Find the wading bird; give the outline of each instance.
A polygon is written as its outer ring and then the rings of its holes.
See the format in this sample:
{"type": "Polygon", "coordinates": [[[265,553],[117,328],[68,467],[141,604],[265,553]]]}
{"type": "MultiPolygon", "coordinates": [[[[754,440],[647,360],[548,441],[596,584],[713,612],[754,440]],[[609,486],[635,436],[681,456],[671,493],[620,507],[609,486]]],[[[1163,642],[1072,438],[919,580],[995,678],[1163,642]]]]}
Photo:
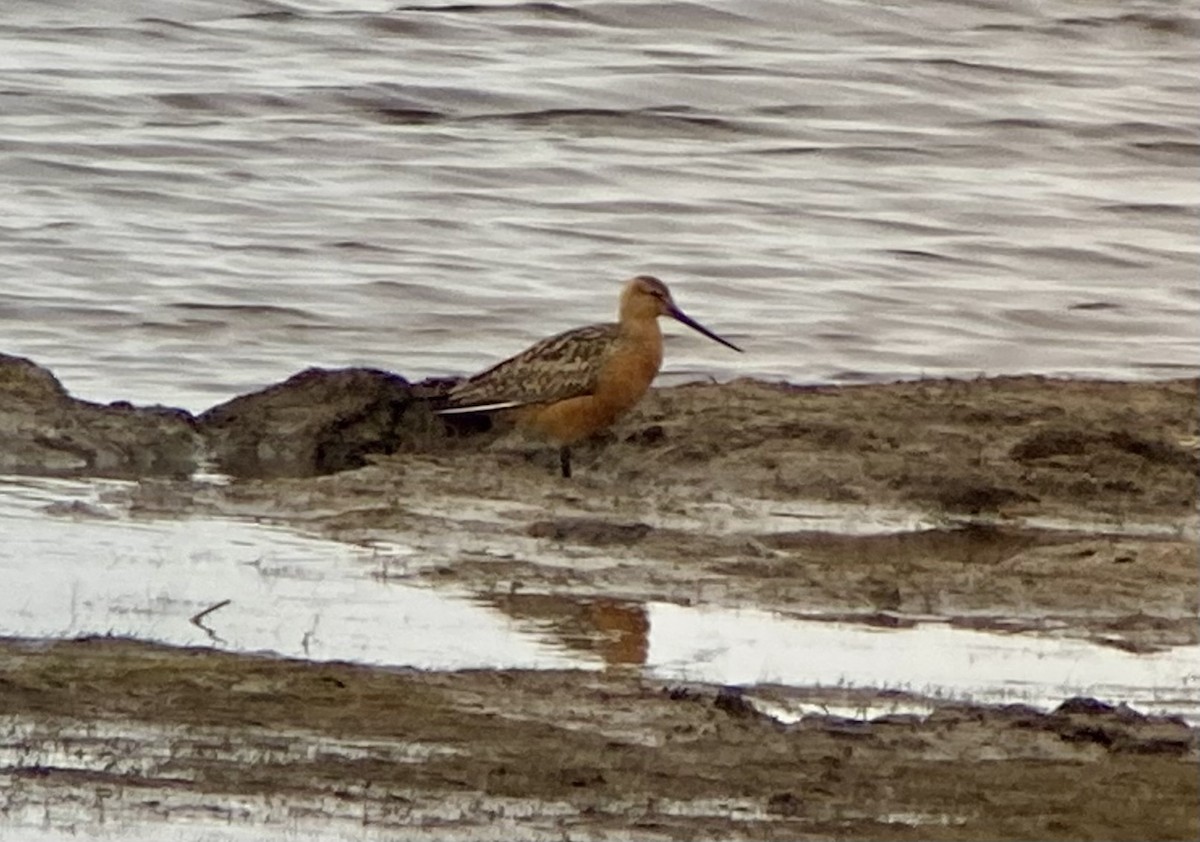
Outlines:
{"type": "Polygon", "coordinates": [[[657,374],[662,362],[662,336],[657,317],[668,316],[737,352],[743,350],[681,312],[664,283],[651,276],[637,276],[626,283],[621,294],[618,322],[577,328],[540,341],[523,352],[458,384],[450,391],[441,414],[511,411],[518,426],[559,446],[562,477],[571,477],[570,445],[608,427],[640,400],[657,374]]]}

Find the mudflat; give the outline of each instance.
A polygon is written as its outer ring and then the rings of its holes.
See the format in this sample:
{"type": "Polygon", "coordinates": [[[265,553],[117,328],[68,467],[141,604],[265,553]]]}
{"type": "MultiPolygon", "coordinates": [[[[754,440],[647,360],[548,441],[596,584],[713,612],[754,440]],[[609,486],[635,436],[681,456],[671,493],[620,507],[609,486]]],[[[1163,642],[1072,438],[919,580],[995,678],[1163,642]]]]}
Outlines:
{"type": "Polygon", "coordinates": [[[377,570],[378,578],[466,591],[515,617],[535,620],[604,665],[595,670],[437,672],[324,663],[107,639],[0,642],[0,708],[6,715],[5,807],[10,815],[107,815],[227,818],[270,832],[296,823],[323,837],[511,838],[1194,839],[1200,832],[1197,731],[1182,720],[1079,697],[1051,709],[917,698],[925,711],[856,717],[812,712],[811,703],[878,709],[907,695],[887,688],[725,687],[655,678],[644,672],[647,602],[714,605],[895,627],[933,621],[1008,634],[1080,638],[1140,654],[1199,642],[1197,554],[1198,380],[1125,383],[1019,377],[807,388],[748,381],[657,389],[609,435],[576,451],[574,480],[558,478],[553,453],[499,431],[454,434],[431,422],[357,469],[322,475],[212,483],[171,477],[147,478],[128,490],[128,510],[157,516],[201,513],[260,518],[353,543],[403,543],[417,552],[377,570]],[[802,700],[810,714],[783,719],[771,713],[802,700]]]}

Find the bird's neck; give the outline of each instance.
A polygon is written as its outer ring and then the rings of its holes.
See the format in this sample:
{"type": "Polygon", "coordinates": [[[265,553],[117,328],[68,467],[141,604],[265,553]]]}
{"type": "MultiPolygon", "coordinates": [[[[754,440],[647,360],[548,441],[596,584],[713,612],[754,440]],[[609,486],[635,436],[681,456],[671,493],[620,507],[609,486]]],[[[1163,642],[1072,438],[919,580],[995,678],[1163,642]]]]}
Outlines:
{"type": "Polygon", "coordinates": [[[622,322],[620,326],[620,344],[623,353],[628,355],[630,368],[638,371],[633,380],[644,382],[640,390],[647,388],[661,367],[663,352],[663,339],[657,318],[633,319],[622,322]]]}
{"type": "Polygon", "coordinates": [[[622,337],[638,342],[647,342],[661,345],[662,335],[657,316],[643,317],[623,318],[620,323],[620,333],[622,337]]]}

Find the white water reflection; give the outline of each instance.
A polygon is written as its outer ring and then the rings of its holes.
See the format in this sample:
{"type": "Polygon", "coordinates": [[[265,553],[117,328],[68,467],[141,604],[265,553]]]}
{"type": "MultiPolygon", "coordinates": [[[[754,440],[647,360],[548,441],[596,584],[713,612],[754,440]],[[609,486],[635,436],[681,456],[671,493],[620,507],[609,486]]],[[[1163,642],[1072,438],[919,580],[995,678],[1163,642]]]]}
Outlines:
{"type": "Polygon", "coordinates": [[[52,516],[44,507],[68,499],[96,505],[99,487],[80,482],[23,480],[0,483],[0,635],[55,638],[109,634],[184,646],[215,644],[233,651],[269,651],[286,656],[439,669],[588,667],[586,663],[535,635],[521,630],[509,618],[466,597],[382,580],[368,550],[254,523],[206,519],[140,521],[121,518],[52,516]],[[216,640],[190,618],[225,599],[230,602],[202,619],[216,640]]]}
{"type": "MultiPolygon", "coordinates": [[[[110,634],[182,646],[211,646],[242,652],[266,651],[292,657],[445,670],[473,668],[601,669],[603,650],[569,648],[544,621],[514,618],[465,594],[402,584],[378,574],[403,566],[408,547],[394,542],[381,558],[371,550],[251,522],[212,519],[138,520],[106,507],[105,493],[118,483],[0,477],[0,636],[55,638],[110,634]],[[203,629],[192,618],[227,599],[228,603],[203,617],[203,629]]],[[[985,703],[1022,702],[1051,708],[1071,696],[1084,695],[1150,712],[1178,713],[1200,723],[1200,647],[1190,646],[1152,654],[1136,654],[1078,640],[966,630],[935,622],[898,630],[790,617],[763,611],[630,603],[624,611],[645,612],[648,623],[620,622],[621,634],[645,635],[627,648],[653,677],[723,684],[875,688],[985,703]]],[[[433,561],[454,564],[453,553],[433,561]]]]}
{"type": "Polygon", "coordinates": [[[1200,723],[1200,646],[1186,646],[1151,654],[1136,654],[1083,641],[1022,634],[1000,634],[955,628],[942,623],[923,623],[911,628],[898,629],[790,618],[764,611],[686,607],[663,603],[647,605],[650,624],[647,670],[657,677],[734,685],[771,684],[896,689],[924,695],[986,703],[1018,702],[1050,708],[1073,696],[1088,696],[1115,704],[1124,702],[1146,713],[1176,712],[1200,723]]]}

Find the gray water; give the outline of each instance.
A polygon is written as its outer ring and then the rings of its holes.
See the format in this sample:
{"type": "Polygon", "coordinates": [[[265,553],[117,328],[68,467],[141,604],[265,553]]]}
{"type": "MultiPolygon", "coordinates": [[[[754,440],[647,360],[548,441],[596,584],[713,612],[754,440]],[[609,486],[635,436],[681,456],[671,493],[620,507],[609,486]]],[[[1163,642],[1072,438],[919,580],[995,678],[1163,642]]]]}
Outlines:
{"type": "Polygon", "coordinates": [[[661,275],[689,313],[747,348],[740,357],[683,330],[672,331],[663,380],[751,375],[813,383],[1024,372],[1153,379],[1200,368],[1196,318],[1200,310],[1200,6],[1171,0],[1075,0],[882,3],[850,0],[646,0],[398,5],[378,0],[183,0],[178,2],[9,0],[0,12],[0,349],[49,364],[78,396],[202,408],[310,366],[371,365],[414,377],[471,372],[561,329],[612,318],[620,280],[639,272],[661,275]]]}

